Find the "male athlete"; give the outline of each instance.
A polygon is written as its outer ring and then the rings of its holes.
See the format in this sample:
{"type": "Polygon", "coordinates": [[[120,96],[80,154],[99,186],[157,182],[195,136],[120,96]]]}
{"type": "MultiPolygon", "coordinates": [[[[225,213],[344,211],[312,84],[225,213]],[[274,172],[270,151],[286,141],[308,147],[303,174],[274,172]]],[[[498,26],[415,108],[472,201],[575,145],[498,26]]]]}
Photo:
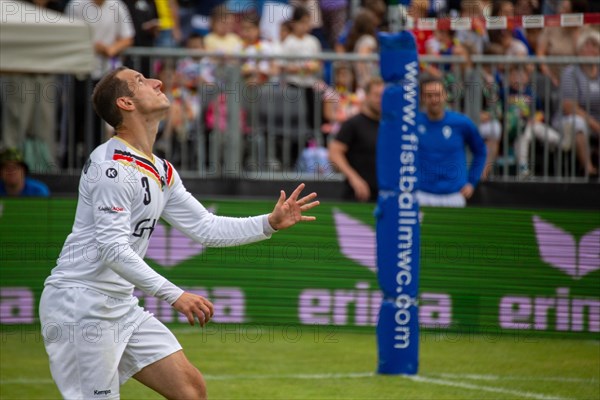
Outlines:
{"type": "Polygon", "coordinates": [[[465,207],[467,199],[471,198],[484,168],[487,153],[486,148],[477,128],[467,116],[456,112],[446,110],[446,102],[447,94],[442,80],[431,76],[427,76],[421,79],[421,90],[424,112],[418,112],[418,136],[419,148],[418,153],[420,170],[419,189],[416,193],[420,206],[447,207],[465,207]],[[469,147],[473,155],[471,165],[467,169],[467,156],[465,150],[465,146],[469,147]]]}
{"type": "Polygon", "coordinates": [[[301,221],[311,221],[316,218],[302,213],[319,205],[315,192],[298,199],[304,185],[299,185],[289,197],[282,190],[273,211],[267,215],[245,218],[218,217],[208,212],[184,187],[178,174],[170,163],[152,154],[159,123],[168,113],[169,101],[161,91],[162,82],[148,78],[133,70],[121,68],[106,75],[96,86],[92,98],[95,112],[115,129],[116,135],[93,151],[80,178],[78,203],[72,232],[67,238],[57,264],[46,281],[39,307],[45,346],[50,359],[51,373],[63,397],[69,399],[118,399],[120,386],[131,377],[170,399],[206,399],[206,388],[202,375],[187,359],[174,335],[159,321],[138,305],[138,299],[132,296],[134,287],[167,302],[186,316],[192,326],[196,320],[203,326],[213,317],[213,306],[209,300],[181,289],[151,269],[143,260],[153,230],[161,217],[197,241],[208,246],[232,246],[268,239],[275,231],[287,228],[301,221]]]}

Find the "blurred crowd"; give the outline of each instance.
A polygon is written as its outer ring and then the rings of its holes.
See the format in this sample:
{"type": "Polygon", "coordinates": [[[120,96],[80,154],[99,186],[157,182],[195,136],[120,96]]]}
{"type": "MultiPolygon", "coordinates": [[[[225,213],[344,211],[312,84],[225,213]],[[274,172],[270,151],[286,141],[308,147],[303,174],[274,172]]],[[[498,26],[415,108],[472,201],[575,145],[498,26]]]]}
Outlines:
{"type": "MultiPolygon", "coordinates": [[[[174,163],[193,156],[194,132],[201,128],[211,139],[228,129],[228,94],[223,92],[209,98],[201,96],[202,86],[231,84],[232,76],[252,91],[265,86],[295,93],[303,104],[294,106],[292,123],[306,128],[305,141],[291,143],[291,157],[284,166],[325,173],[332,171],[326,149],[347,119],[358,114],[365,100],[365,89],[379,73],[378,63],[369,61],[324,61],[309,58],[325,52],[366,55],[378,53],[377,33],[389,30],[385,0],[352,1],[348,0],[210,0],[74,0],[68,1],[34,0],[40,7],[49,7],[88,21],[93,31],[96,60],[89,80],[75,80],[75,99],[88,98],[92,87],[105,72],[123,63],[163,82],[163,90],[172,101],[171,115],[161,128],[157,151],[170,157],[174,163]],[[130,47],[190,48],[190,55],[184,58],[122,57],[123,51],[130,47]],[[219,56],[196,56],[193,51],[217,52],[219,56]],[[238,65],[239,75],[230,75],[226,66],[238,65]],[[100,13],[89,13],[94,6],[100,13]]],[[[451,55],[463,57],[466,61],[460,64],[420,63],[422,72],[443,80],[449,88],[461,87],[460,96],[450,89],[449,106],[467,114],[476,124],[487,148],[487,158],[481,179],[492,177],[500,162],[511,160],[515,175],[526,179],[540,166],[530,160],[536,150],[532,143],[541,143],[553,152],[573,152],[576,159],[576,174],[587,177],[598,175],[598,138],[600,134],[600,77],[598,64],[527,64],[527,56],[579,56],[600,57],[600,34],[597,26],[522,28],[508,25],[506,29],[486,30],[484,19],[501,16],[600,12],[600,2],[581,0],[413,0],[404,15],[414,18],[474,17],[472,30],[413,30],[420,55],[451,55]],[[474,55],[492,55],[525,58],[520,64],[484,64],[479,67],[471,60],[474,55]],[[464,90],[472,83],[481,100],[481,107],[474,107],[473,90],[464,90]]],[[[24,102],[3,95],[2,146],[25,150],[25,157],[39,162],[41,153],[49,165],[65,166],[65,150],[56,145],[59,139],[56,115],[40,116],[47,119],[35,128],[22,121],[24,102]],[[41,146],[43,151],[31,151],[41,146]]],[[[84,129],[91,129],[95,146],[111,134],[98,118],[86,120],[86,102],[75,101],[75,138],[82,143],[84,129]]],[[[262,115],[256,104],[243,104],[239,109],[239,129],[244,137],[253,137],[254,115],[262,115]]],[[[273,165],[281,164],[284,150],[279,149],[273,165]]],[[[33,79],[14,74],[1,79],[33,79]]],[[[248,159],[249,149],[243,150],[243,158],[248,159]]],[[[269,107],[281,111],[277,103],[269,107]]]]}

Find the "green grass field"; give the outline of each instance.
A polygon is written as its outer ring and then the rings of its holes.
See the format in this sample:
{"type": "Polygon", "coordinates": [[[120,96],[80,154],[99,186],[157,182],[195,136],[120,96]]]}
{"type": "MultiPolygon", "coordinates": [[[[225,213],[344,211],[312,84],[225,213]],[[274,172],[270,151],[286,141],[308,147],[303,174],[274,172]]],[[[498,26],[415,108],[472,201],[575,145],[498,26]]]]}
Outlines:
{"type": "MultiPolygon", "coordinates": [[[[356,333],[337,331],[329,327],[295,326],[282,327],[262,326],[238,327],[213,325],[205,331],[193,328],[174,328],[188,356],[205,375],[211,399],[476,399],[600,399],[600,342],[587,340],[549,339],[530,336],[503,335],[489,336],[470,334],[428,332],[421,335],[420,374],[414,377],[381,376],[374,373],[377,361],[375,337],[373,332],[356,333]]],[[[30,327],[22,331],[3,331],[0,350],[0,399],[58,399],[59,395],[51,379],[43,344],[30,327]]],[[[121,399],[157,399],[162,398],[131,379],[121,390],[121,399]]]]}

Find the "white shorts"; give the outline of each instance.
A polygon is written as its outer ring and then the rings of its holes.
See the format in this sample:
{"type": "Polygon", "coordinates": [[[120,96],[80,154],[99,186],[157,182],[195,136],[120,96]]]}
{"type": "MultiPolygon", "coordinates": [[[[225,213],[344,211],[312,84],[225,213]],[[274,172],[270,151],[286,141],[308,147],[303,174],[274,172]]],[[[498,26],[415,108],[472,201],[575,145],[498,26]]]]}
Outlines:
{"type": "Polygon", "coordinates": [[[480,136],[485,140],[499,140],[501,136],[502,130],[502,126],[498,120],[493,120],[483,123],[479,126],[480,136]]]}
{"type": "Polygon", "coordinates": [[[64,399],[119,399],[119,387],[132,376],[145,367],[175,352],[181,350],[181,346],[173,334],[158,320],[138,305],[138,300],[134,297],[128,300],[113,298],[87,288],[59,288],[49,285],[44,288],[40,303],[40,318],[45,347],[50,359],[51,374],[64,399]]]}
{"type": "Polygon", "coordinates": [[[466,200],[464,196],[459,192],[450,194],[435,194],[421,191],[417,191],[416,196],[420,206],[431,207],[455,207],[460,208],[466,206],[466,200]]]}

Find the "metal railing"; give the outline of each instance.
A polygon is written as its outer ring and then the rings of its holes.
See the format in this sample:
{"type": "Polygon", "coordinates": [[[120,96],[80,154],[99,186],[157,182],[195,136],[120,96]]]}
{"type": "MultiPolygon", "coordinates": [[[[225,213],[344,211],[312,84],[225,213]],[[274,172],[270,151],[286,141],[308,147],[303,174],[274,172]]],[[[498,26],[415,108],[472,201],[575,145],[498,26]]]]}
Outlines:
{"type": "MultiPolygon", "coordinates": [[[[333,101],[327,95],[332,89],[319,85],[311,92],[286,84],[287,74],[282,73],[259,84],[245,82],[242,78],[242,62],[249,59],[266,60],[276,63],[303,60],[317,60],[334,67],[338,63],[378,63],[378,55],[364,56],[349,54],[323,53],[315,57],[273,55],[269,56],[252,56],[247,54],[227,55],[182,49],[132,48],[126,51],[130,66],[139,70],[150,67],[151,76],[155,65],[177,72],[176,66],[184,59],[196,61],[212,59],[213,81],[208,83],[198,80],[185,99],[177,97],[177,89],[167,94],[177,102],[186,102],[193,111],[181,115],[180,126],[171,136],[165,129],[157,144],[157,150],[174,164],[183,175],[205,177],[251,177],[287,174],[302,175],[303,179],[322,179],[325,172],[329,179],[342,179],[339,175],[331,171],[300,169],[297,164],[310,139],[315,146],[326,147],[328,138],[321,129],[325,103],[333,101]],[[319,93],[311,99],[307,100],[307,93],[319,93]]],[[[463,57],[449,56],[442,57],[426,56],[420,58],[421,64],[437,66],[448,84],[449,108],[466,113],[479,126],[482,109],[493,108],[498,110],[497,119],[503,129],[489,180],[516,180],[519,172],[514,152],[514,139],[521,137],[529,121],[541,111],[545,116],[544,125],[545,135],[530,141],[528,162],[531,172],[527,180],[552,181],[572,181],[587,180],[587,175],[580,172],[575,145],[562,149],[548,139],[554,115],[559,112],[560,94],[538,70],[537,65],[544,63],[566,66],[571,64],[600,63],[597,59],[576,57],[518,58],[479,55],[471,57],[470,64],[463,57]],[[511,90],[508,79],[496,80],[501,75],[507,78],[514,69],[528,69],[531,86],[511,90]],[[523,117],[511,122],[508,99],[516,95],[530,96],[523,117]],[[489,81],[484,80],[484,72],[495,79],[489,81]]],[[[61,82],[63,90],[59,107],[61,118],[60,130],[62,162],[59,170],[77,171],[82,166],[87,155],[100,140],[93,135],[91,101],[85,101],[83,135],[76,135],[74,103],[84,101],[73,94],[74,76],[63,76],[61,82]]],[[[591,133],[593,148],[586,149],[597,157],[600,147],[596,134],[591,133]]],[[[102,124],[103,138],[110,136],[110,130],[102,124]]],[[[332,77],[322,74],[319,78],[331,84],[332,77]]],[[[584,107],[589,114],[590,104],[589,98],[584,107]]],[[[92,82],[88,79],[88,96],[92,82]]]]}

